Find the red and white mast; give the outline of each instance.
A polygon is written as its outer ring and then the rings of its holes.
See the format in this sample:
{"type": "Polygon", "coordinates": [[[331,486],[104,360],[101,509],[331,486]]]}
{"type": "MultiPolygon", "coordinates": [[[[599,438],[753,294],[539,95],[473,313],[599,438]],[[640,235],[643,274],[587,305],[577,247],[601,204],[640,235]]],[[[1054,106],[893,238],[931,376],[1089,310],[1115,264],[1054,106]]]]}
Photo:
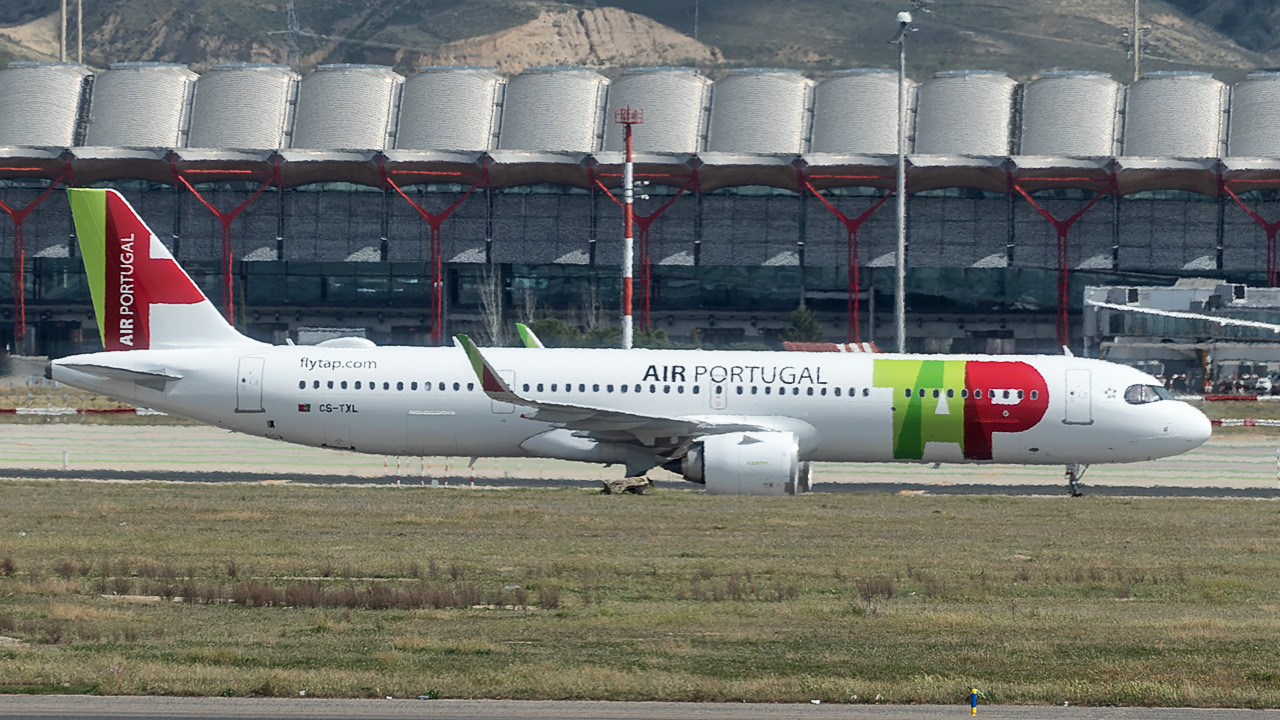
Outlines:
{"type": "Polygon", "coordinates": [[[633,210],[634,186],[632,140],[632,125],[643,123],[643,110],[627,107],[614,110],[614,121],[625,126],[625,159],[623,171],[623,195],[624,223],[622,289],[622,349],[631,349],[633,344],[633,326],[632,309],[633,287],[633,210]]]}

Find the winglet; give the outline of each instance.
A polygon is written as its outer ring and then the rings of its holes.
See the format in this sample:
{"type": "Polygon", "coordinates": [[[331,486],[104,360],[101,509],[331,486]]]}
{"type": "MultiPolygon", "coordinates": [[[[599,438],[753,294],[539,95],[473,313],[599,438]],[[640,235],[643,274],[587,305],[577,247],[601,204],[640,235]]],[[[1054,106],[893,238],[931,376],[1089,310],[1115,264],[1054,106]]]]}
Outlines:
{"type": "Polygon", "coordinates": [[[511,402],[519,398],[500,375],[493,369],[483,357],[479,350],[466,334],[459,334],[454,337],[465,351],[484,392],[493,399],[507,402],[511,402]]]}
{"type": "Polygon", "coordinates": [[[533,330],[523,323],[516,323],[516,327],[520,338],[524,347],[541,349],[546,347],[536,335],[533,330]]]}

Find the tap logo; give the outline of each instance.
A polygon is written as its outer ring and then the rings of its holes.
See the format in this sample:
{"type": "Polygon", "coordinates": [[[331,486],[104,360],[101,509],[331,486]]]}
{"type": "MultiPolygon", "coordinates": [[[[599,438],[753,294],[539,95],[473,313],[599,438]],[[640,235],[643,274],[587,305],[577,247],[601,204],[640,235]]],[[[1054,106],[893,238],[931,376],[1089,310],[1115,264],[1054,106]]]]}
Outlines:
{"type": "Polygon", "coordinates": [[[890,388],[893,393],[893,435],[895,459],[923,459],[927,443],[952,443],[959,446],[965,458],[971,460],[992,460],[992,434],[1023,432],[1037,425],[1046,413],[1048,405],[1048,387],[1043,377],[1032,365],[1017,361],[920,360],[876,359],[872,384],[879,388],[890,388]]]}

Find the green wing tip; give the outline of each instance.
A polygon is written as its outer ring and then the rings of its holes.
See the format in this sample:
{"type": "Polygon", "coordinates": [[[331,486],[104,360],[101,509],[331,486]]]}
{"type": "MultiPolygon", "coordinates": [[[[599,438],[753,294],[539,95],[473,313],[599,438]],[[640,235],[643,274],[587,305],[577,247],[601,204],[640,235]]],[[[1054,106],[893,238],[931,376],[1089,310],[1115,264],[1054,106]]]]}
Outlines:
{"type": "Polygon", "coordinates": [[[476,347],[469,337],[465,334],[459,334],[455,336],[463,348],[477,377],[483,380],[483,363],[476,347]]]}

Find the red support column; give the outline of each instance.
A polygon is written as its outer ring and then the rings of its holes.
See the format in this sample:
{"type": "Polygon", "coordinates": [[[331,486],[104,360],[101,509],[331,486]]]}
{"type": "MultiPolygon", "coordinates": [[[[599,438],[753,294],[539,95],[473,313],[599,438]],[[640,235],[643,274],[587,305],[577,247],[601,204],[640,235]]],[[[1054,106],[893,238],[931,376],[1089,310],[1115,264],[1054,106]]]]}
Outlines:
{"type": "MultiPolygon", "coordinates": [[[[13,248],[14,304],[14,322],[15,344],[20,343],[25,339],[26,324],[25,307],[25,242],[24,227],[27,216],[49,196],[59,183],[66,182],[69,186],[72,181],[71,167],[68,163],[64,170],[52,180],[48,188],[32,202],[20,209],[16,209],[0,200],[0,209],[10,217],[14,226],[13,248]]],[[[24,168],[0,168],[9,171],[30,169],[24,168]]]]}
{"type": "MultiPolygon", "coordinates": [[[[1070,229],[1082,217],[1104,196],[1116,191],[1116,180],[1114,174],[1102,190],[1095,195],[1084,207],[1069,217],[1061,220],[1056,218],[1033,199],[1029,193],[1010,176],[1009,187],[1023,196],[1053,227],[1057,235],[1057,303],[1058,307],[1057,332],[1059,346],[1064,347],[1069,344],[1069,321],[1068,317],[1069,299],[1069,278],[1068,237],[1070,229]]],[[[1080,182],[1091,178],[1053,178],[1053,182],[1080,182]]]]}
{"type": "Polygon", "coordinates": [[[439,213],[431,213],[408,196],[391,175],[420,176],[445,176],[459,178],[457,174],[428,171],[387,171],[385,167],[385,158],[380,158],[380,171],[386,184],[416,210],[429,227],[429,250],[432,273],[432,342],[437,345],[441,344],[443,323],[443,281],[441,228],[445,220],[482,184],[487,185],[489,180],[487,165],[482,167],[480,175],[461,197],[439,213]]]}
{"type": "Polygon", "coordinates": [[[274,184],[281,188],[279,156],[274,159],[272,171],[251,196],[229,212],[223,212],[203,197],[188,180],[186,176],[208,174],[221,176],[234,175],[243,175],[252,176],[260,174],[250,170],[177,170],[175,158],[170,157],[170,168],[176,183],[187,188],[205,208],[209,210],[221,224],[222,258],[222,269],[224,289],[224,308],[228,322],[234,325],[233,306],[233,254],[231,242],[231,224],[269,185],[274,184]]]}
{"type": "MultiPolygon", "coordinates": [[[[1267,274],[1269,287],[1277,287],[1277,234],[1280,230],[1280,221],[1268,222],[1257,213],[1247,206],[1232,188],[1224,181],[1220,183],[1221,187],[1240,207],[1265,233],[1267,244],[1267,274]]],[[[1274,185],[1274,182],[1262,181],[1254,181],[1274,185]]]]}
{"type": "MultiPolygon", "coordinates": [[[[643,295],[642,310],[639,324],[646,329],[650,326],[652,277],[650,255],[649,230],[660,216],[668,210],[684,192],[698,192],[700,181],[696,167],[685,182],[669,200],[649,215],[632,215],[633,220],[639,228],[641,277],[640,288],[643,295]]],[[[597,178],[602,177],[616,177],[616,175],[604,174],[598,176],[593,173],[590,180],[606,193],[608,197],[625,210],[625,205],[597,178]]],[[[637,177],[671,177],[670,175],[654,174],[642,174],[637,177]]]]}
{"type": "Polygon", "coordinates": [[[869,208],[855,218],[850,218],[837,208],[811,184],[810,178],[854,179],[863,180],[884,178],[868,176],[806,176],[802,168],[798,173],[798,179],[801,186],[807,189],[820,200],[823,204],[843,225],[846,231],[847,261],[847,342],[861,342],[858,293],[860,284],[859,269],[858,234],[861,227],[894,193],[889,191],[869,208]]]}

